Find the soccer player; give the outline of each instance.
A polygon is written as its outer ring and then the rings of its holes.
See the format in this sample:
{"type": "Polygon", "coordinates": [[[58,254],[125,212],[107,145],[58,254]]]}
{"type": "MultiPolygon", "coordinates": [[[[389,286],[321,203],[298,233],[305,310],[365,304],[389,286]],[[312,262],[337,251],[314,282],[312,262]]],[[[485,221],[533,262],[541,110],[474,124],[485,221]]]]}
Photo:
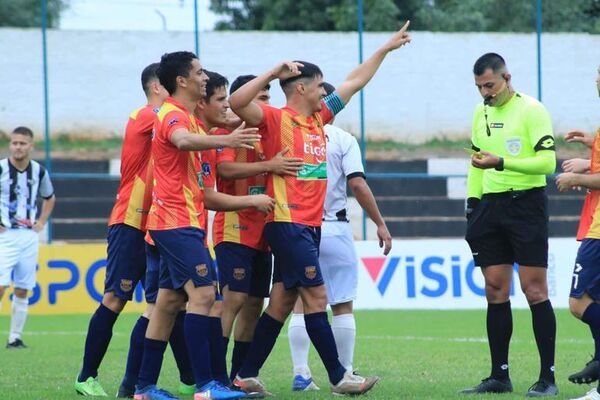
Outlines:
{"type": "Polygon", "coordinates": [[[29,128],[21,126],[14,129],[9,138],[9,157],[0,161],[0,304],[6,288],[10,286],[12,273],[14,273],[13,281],[14,295],[12,302],[10,331],[6,349],[22,349],[27,347],[21,339],[28,312],[28,303],[27,292],[36,286],[36,270],[39,247],[39,233],[44,227],[55,205],[54,190],[48,172],[37,162],[30,159],[30,152],[34,149],[33,133],[29,128]],[[36,202],[38,195],[43,199],[41,212],[38,218],[36,202]]]}
{"type": "Polygon", "coordinates": [[[159,400],[176,398],[169,393],[156,387],[164,353],[176,316],[188,301],[184,325],[185,337],[196,386],[195,399],[237,398],[241,393],[231,391],[213,379],[210,357],[210,323],[209,312],[214,302],[213,274],[210,257],[204,246],[205,232],[205,217],[203,175],[199,151],[219,147],[243,147],[252,148],[252,144],[260,139],[255,128],[238,128],[228,135],[216,136],[205,135],[193,114],[197,104],[206,94],[207,77],[197,57],[191,52],[175,52],[162,55],[158,72],[160,82],[170,94],[158,111],[153,130],[152,149],[154,184],[152,195],[152,203],[146,227],[160,254],[161,259],[159,289],[156,304],[146,331],[142,364],[138,377],[134,398],[138,400],[159,400]]]}
{"type": "Polygon", "coordinates": [[[269,305],[258,321],[248,354],[233,384],[249,392],[267,392],[258,378],[258,373],[272,349],[285,320],[292,310],[298,296],[302,297],[307,331],[327,370],[333,393],[341,394],[364,394],[378,382],[378,377],[363,378],[348,371],[339,363],[334,337],[326,315],[327,298],[318,258],[320,231],[326,187],[326,146],[323,128],[373,76],[387,55],[410,41],[408,22],[363,64],[356,67],[334,93],[324,99],[323,74],[316,65],[303,62],[284,62],[244,85],[230,97],[231,109],[251,126],[261,126],[265,155],[268,159],[287,147],[290,151],[287,156],[304,158],[304,167],[294,176],[267,175],[267,192],[276,199],[275,211],[268,216],[264,233],[274,255],[273,285],[269,305]],[[278,79],[286,97],[286,107],[279,109],[252,101],[261,90],[274,79],[278,79]]]}
{"type": "MultiPolygon", "coordinates": [[[[247,354],[257,321],[263,309],[263,299],[269,295],[272,267],[272,256],[263,236],[264,216],[255,210],[248,209],[243,211],[218,212],[213,223],[213,242],[219,268],[219,277],[223,298],[223,311],[221,316],[224,346],[226,353],[235,319],[234,343],[229,380],[233,380],[247,354]]],[[[264,193],[266,189],[266,173],[273,173],[278,175],[295,174],[302,167],[302,158],[285,158],[284,155],[288,150],[281,151],[270,160],[266,160],[261,143],[256,143],[254,150],[242,149],[218,149],[216,156],[218,190],[223,193],[239,196],[257,193],[264,193]]],[[[256,96],[253,101],[269,105],[270,93],[270,85],[266,85],[256,96]]],[[[251,75],[244,75],[237,78],[230,87],[230,94],[257,76],[251,75]]],[[[219,98],[226,102],[226,93],[221,92],[219,98]]],[[[214,134],[228,133],[222,128],[214,134]]]]}
{"type": "MultiPolygon", "coordinates": [[[[352,228],[347,218],[347,186],[351,189],[358,202],[377,226],[377,235],[385,256],[390,252],[392,245],[392,238],[378,208],[376,201],[366,181],[359,147],[355,138],[349,133],[329,123],[324,127],[327,144],[327,186],[319,251],[319,261],[327,293],[327,300],[333,312],[332,327],[340,362],[347,371],[353,371],[353,360],[356,332],[356,325],[353,313],[353,301],[357,296],[358,261],[354,247],[352,228]]],[[[313,380],[308,365],[309,339],[305,326],[302,302],[297,300],[288,328],[288,336],[293,364],[294,376],[292,390],[297,391],[315,390],[319,389],[313,380]]],[[[336,90],[331,84],[324,81],[324,89],[328,96],[336,90]]]]}
{"type": "MultiPolygon", "coordinates": [[[[587,165],[588,169],[582,168],[561,174],[556,178],[558,189],[563,192],[567,191],[574,187],[584,188],[588,189],[583,206],[577,237],[581,242],[574,265],[573,278],[569,301],[569,308],[573,315],[589,326],[594,342],[597,356],[600,348],[600,288],[600,223],[595,217],[599,209],[600,189],[600,144],[600,127],[596,134],[592,147],[591,163],[587,165]]],[[[578,381],[568,378],[577,383],[589,383],[598,379],[598,367],[590,364],[598,362],[596,356],[577,377],[578,381]],[[595,372],[596,376],[591,375],[595,372]]],[[[585,395],[574,400],[600,400],[600,395],[598,388],[594,388],[585,395]]],[[[600,65],[596,81],[599,97],[600,95],[600,65]]]]}
{"type": "Polygon", "coordinates": [[[513,89],[510,75],[503,57],[494,53],[486,53],[476,61],[473,68],[475,83],[484,101],[475,108],[472,129],[472,149],[477,152],[472,156],[468,177],[467,222],[466,239],[473,254],[475,265],[480,267],[484,277],[486,297],[488,304],[486,325],[491,356],[491,375],[475,387],[463,390],[462,393],[495,393],[512,392],[513,388],[509,377],[508,351],[513,326],[509,296],[512,280],[514,263],[520,264],[518,270],[522,290],[530,306],[535,336],[540,358],[540,375],[527,393],[528,397],[554,396],[558,393],[554,373],[556,322],[552,306],[548,298],[547,276],[548,234],[547,198],[545,193],[546,175],[554,172],[556,163],[554,141],[551,120],[544,106],[534,99],[513,89]]]}

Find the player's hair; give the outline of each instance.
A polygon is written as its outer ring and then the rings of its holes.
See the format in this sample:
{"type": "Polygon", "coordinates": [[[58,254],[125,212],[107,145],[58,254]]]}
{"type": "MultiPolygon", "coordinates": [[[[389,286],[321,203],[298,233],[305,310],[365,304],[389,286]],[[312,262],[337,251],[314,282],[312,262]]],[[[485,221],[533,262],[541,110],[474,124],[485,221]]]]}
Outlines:
{"type": "Polygon", "coordinates": [[[321,70],[317,65],[308,62],[302,61],[293,61],[304,65],[298,68],[300,74],[296,76],[280,81],[281,88],[285,91],[286,87],[299,79],[312,79],[324,76],[321,70]]]}
{"type": "Polygon", "coordinates": [[[24,126],[19,126],[13,130],[12,134],[19,134],[27,136],[31,138],[35,137],[34,136],[33,131],[30,129],[24,126]]]}
{"type": "Polygon", "coordinates": [[[323,82],[323,87],[326,93],[326,97],[335,91],[335,87],[331,84],[327,82],[323,82]]]}
{"type": "MultiPolygon", "coordinates": [[[[258,76],[254,75],[239,75],[233,82],[230,87],[230,94],[234,93],[237,90],[248,82],[256,78],[258,76]]],[[[264,89],[266,90],[270,90],[270,84],[267,84],[264,89]]]]}
{"type": "Polygon", "coordinates": [[[180,52],[166,53],[161,57],[160,64],[157,73],[160,83],[171,95],[176,91],[177,85],[176,80],[178,76],[188,77],[191,69],[192,60],[197,59],[197,57],[194,53],[186,51],[178,51],[180,52]]]}
{"type": "Polygon", "coordinates": [[[227,88],[229,83],[226,77],[216,72],[205,70],[205,74],[207,75],[209,79],[206,84],[206,92],[205,99],[208,100],[212,97],[217,89],[223,87],[227,88]]]}
{"type": "Polygon", "coordinates": [[[153,63],[144,68],[141,75],[141,82],[143,90],[146,94],[149,94],[149,86],[150,82],[154,80],[158,80],[157,71],[161,63],[153,63]]]}
{"type": "Polygon", "coordinates": [[[486,53],[477,59],[473,67],[473,73],[477,76],[482,75],[487,69],[491,69],[495,73],[501,72],[505,72],[506,66],[505,60],[497,53],[486,53]]]}

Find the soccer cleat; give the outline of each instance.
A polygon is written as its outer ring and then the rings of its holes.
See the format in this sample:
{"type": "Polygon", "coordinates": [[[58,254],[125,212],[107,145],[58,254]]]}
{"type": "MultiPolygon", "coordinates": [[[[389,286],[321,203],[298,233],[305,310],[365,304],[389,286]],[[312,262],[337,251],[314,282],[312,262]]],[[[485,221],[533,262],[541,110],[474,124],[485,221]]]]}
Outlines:
{"type": "Polygon", "coordinates": [[[154,385],[149,385],[141,389],[136,389],[134,396],[134,400],[179,400],[179,398],[173,395],[169,392],[163,389],[159,389],[154,385]]]}
{"type": "Polygon", "coordinates": [[[570,382],[578,384],[588,384],[598,380],[598,376],[600,375],[600,361],[593,359],[588,362],[582,370],[569,376],[568,379],[570,382]]]}
{"type": "Polygon", "coordinates": [[[86,381],[83,382],[75,381],[74,387],[77,393],[84,396],[89,396],[108,397],[107,393],[104,390],[96,378],[88,377],[86,381]]]}
{"type": "Polygon", "coordinates": [[[570,399],[571,400],[600,400],[600,395],[597,390],[596,387],[588,392],[584,396],[570,399]]]}
{"type": "Polygon", "coordinates": [[[237,374],[232,384],[244,392],[252,396],[260,395],[261,396],[271,396],[272,394],[266,390],[264,383],[255,377],[242,378],[237,374]]]}
{"type": "Polygon", "coordinates": [[[188,385],[182,382],[181,381],[178,387],[178,393],[184,395],[192,395],[196,392],[196,388],[195,384],[188,385]]]}
{"type": "Polygon", "coordinates": [[[7,349],[23,349],[28,348],[21,339],[17,338],[12,342],[8,342],[6,346],[7,349]]]}
{"type": "Polygon", "coordinates": [[[116,395],[117,398],[133,398],[135,393],[135,389],[133,388],[128,387],[121,384],[116,395]]]}
{"type": "Polygon", "coordinates": [[[247,398],[246,393],[242,391],[236,391],[224,386],[219,382],[214,380],[201,387],[194,395],[194,400],[219,400],[238,399],[247,398]]]}
{"type": "Polygon", "coordinates": [[[511,383],[510,379],[502,380],[491,377],[489,377],[482,380],[480,384],[474,387],[465,389],[458,393],[465,394],[471,394],[494,393],[509,393],[513,391],[512,383],[511,383]]]}
{"type": "Polygon", "coordinates": [[[335,385],[331,384],[331,390],[334,395],[362,395],[369,391],[379,381],[380,377],[364,377],[357,375],[350,371],[346,371],[341,381],[335,385]]]}
{"type": "Polygon", "coordinates": [[[321,390],[315,383],[311,377],[305,378],[301,375],[295,375],[294,378],[292,388],[293,391],[316,391],[321,390]]]}
{"type": "Polygon", "coordinates": [[[529,389],[525,397],[541,397],[554,396],[558,395],[558,389],[556,384],[547,381],[542,379],[533,384],[529,389]]]}

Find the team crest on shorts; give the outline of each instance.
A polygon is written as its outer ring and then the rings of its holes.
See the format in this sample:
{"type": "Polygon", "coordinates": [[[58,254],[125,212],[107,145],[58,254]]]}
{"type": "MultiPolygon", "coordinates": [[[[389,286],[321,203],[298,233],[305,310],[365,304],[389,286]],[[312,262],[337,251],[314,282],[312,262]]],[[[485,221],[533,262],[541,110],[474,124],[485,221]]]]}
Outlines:
{"type": "Polygon", "coordinates": [[[128,292],[132,290],[133,288],[133,280],[121,279],[120,285],[120,289],[125,292],[128,292]]]}
{"type": "Polygon", "coordinates": [[[234,279],[239,280],[243,280],[245,277],[245,268],[234,268],[233,271],[233,275],[234,279]]]}
{"type": "Polygon", "coordinates": [[[521,151],[522,146],[520,138],[510,138],[512,139],[507,139],[505,143],[506,149],[508,153],[514,156],[518,156],[521,151]]]}
{"type": "Polygon", "coordinates": [[[305,267],[305,275],[308,279],[312,279],[311,280],[315,278],[317,274],[317,271],[316,266],[309,266],[305,267]]]}
{"type": "Polygon", "coordinates": [[[201,277],[206,277],[208,274],[208,269],[207,264],[200,264],[195,267],[197,274],[201,277]]]}

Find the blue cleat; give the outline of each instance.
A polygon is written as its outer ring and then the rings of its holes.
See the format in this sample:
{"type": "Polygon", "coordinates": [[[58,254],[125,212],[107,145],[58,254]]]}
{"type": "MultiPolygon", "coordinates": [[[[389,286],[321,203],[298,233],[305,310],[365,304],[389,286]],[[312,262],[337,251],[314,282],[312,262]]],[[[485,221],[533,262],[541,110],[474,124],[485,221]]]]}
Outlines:
{"type": "Polygon", "coordinates": [[[320,389],[315,383],[311,377],[305,378],[301,375],[295,375],[294,378],[292,388],[293,391],[315,391],[320,389]]]}
{"type": "Polygon", "coordinates": [[[194,400],[211,400],[240,399],[248,397],[245,392],[233,390],[223,385],[217,381],[213,380],[202,387],[198,389],[194,395],[194,400]]]}
{"type": "Polygon", "coordinates": [[[134,396],[134,400],[179,400],[179,398],[173,395],[169,392],[165,390],[157,388],[155,385],[149,385],[141,389],[136,389],[134,396]]]}

